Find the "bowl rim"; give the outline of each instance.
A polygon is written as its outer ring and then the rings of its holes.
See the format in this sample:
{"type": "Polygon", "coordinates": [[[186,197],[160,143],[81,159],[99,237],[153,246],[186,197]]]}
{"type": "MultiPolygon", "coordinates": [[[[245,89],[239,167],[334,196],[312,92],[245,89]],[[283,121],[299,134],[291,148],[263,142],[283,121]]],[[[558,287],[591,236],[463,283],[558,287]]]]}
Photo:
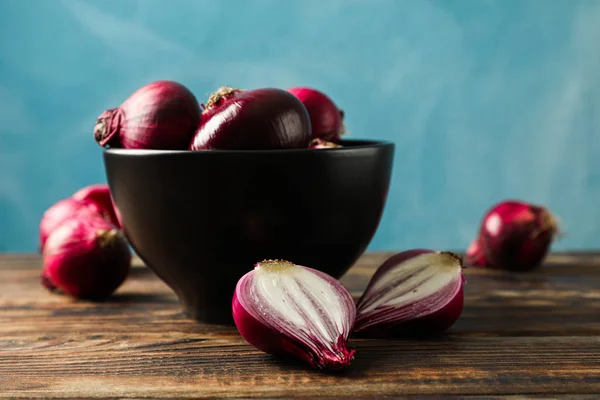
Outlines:
{"type": "MultiPolygon", "coordinates": [[[[178,154],[269,154],[308,153],[315,154],[315,149],[308,148],[257,150],[209,150],[205,151],[199,150],[173,150],[151,149],[133,149],[111,148],[104,148],[103,151],[108,154],[123,155],[156,155],[167,154],[171,155],[178,154]]],[[[387,140],[363,139],[342,139],[339,143],[354,143],[354,145],[336,148],[328,148],[318,149],[320,153],[330,152],[339,153],[343,153],[370,149],[394,147],[394,142],[387,140]]]]}

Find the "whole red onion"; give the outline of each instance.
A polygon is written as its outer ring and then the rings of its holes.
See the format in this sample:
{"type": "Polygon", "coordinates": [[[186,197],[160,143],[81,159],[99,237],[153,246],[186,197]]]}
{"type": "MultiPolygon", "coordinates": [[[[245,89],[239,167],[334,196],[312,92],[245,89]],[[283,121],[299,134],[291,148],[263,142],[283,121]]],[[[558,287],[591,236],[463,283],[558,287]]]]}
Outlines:
{"type": "Polygon", "coordinates": [[[190,90],[181,84],[173,81],[155,81],[140,88],[129,97],[117,108],[107,110],[98,117],[94,130],[94,138],[102,146],[109,146],[115,148],[148,149],[183,150],[187,148],[201,119],[201,110],[196,98],[190,90]]]}
{"type": "Polygon", "coordinates": [[[457,254],[423,249],[416,249],[399,253],[391,257],[378,268],[358,302],[357,315],[354,332],[364,336],[382,337],[410,335],[427,336],[439,333],[451,327],[461,315],[463,307],[463,286],[465,282],[461,258],[457,254]]]}
{"type": "Polygon", "coordinates": [[[125,239],[120,231],[107,221],[99,217],[88,217],[72,218],[65,221],[49,235],[43,251],[43,261],[42,284],[51,289],[43,280],[47,279],[55,288],[68,295],[78,298],[93,299],[93,300],[106,298],[116,290],[125,280],[129,272],[131,264],[131,256],[129,248],[125,239]]]}
{"type": "Polygon", "coordinates": [[[59,290],[51,281],[49,277],[48,272],[44,270],[42,270],[42,272],[40,276],[41,284],[47,289],[52,292],[58,292],[59,290]]]}
{"type": "Polygon", "coordinates": [[[117,216],[109,187],[105,184],[94,184],[81,188],[70,197],[76,200],[94,203],[101,211],[101,213],[105,219],[109,220],[112,224],[119,228],[121,228],[120,222],[117,216]]]}
{"type": "Polygon", "coordinates": [[[516,200],[507,200],[494,205],[485,215],[481,224],[478,238],[478,242],[481,256],[487,266],[517,271],[524,271],[534,269],[541,264],[549,250],[552,242],[558,231],[558,225],[554,216],[545,207],[516,200]]]}
{"type": "Polygon", "coordinates": [[[40,250],[44,247],[47,237],[59,226],[67,219],[74,217],[88,217],[86,216],[102,217],[104,210],[97,204],[93,202],[85,200],[77,200],[73,198],[67,198],[61,200],[54,204],[45,211],[40,222],[39,230],[40,250]]]}
{"type": "Polygon", "coordinates": [[[352,296],[337,280],[323,272],[282,260],[266,260],[256,264],[255,269],[249,272],[238,281],[232,301],[232,308],[235,324],[243,338],[258,349],[270,354],[295,357],[306,362],[316,369],[336,370],[345,368],[350,364],[355,351],[347,349],[347,342],[356,314],[356,309],[352,296]]]}
{"type": "Polygon", "coordinates": [[[468,264],[472,266],[486,266],[487,262],[481,246],[479,237],[470,243],[465,254],[465,258],[468,264]]]}
{"type": "Polygon", "coordinates": [[[273,88],[267,88],[252,90],[240,90],[227,87],[223,87],[210,96],[202,116],[202,120],[190,145],[190,150],[249,150],[306,148],[311,138],[311,129],[309,116],[306,109],[296,97],[284,90],[273,88]]]}
{"type": "Polygon", "coordinates": [[[344,118],[344,112],[338,108],[331,98],[322,92],[312,88],[306,87],[295,87],[287,90],[294,95],[303,103],[307,110],[310,118],[312,133],[312,137],[322,139],[329,142],[337,143],[345,131],[343,122],[344,118]]]}

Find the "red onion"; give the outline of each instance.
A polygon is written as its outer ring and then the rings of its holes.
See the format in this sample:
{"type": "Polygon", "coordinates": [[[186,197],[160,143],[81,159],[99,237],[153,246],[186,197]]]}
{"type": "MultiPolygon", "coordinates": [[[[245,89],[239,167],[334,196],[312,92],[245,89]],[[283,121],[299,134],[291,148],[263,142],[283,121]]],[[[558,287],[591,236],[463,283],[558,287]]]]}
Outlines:
{"type": "Polygon", "coordinates": [[[463,306],[463,292],[464,276],[462,270],[462,260],[458,255],[448,252],[441,252],[424,249],[417,249],[396,254],[383,263],[374,274],[357,306],[357,317],[354,329],[356,333],[375,337],[379,336],[383,337],[401,335],[429,335],[439,333],[453,325],[460,316],[463,306]]]}
{"type": "Polygon", "coordinates": [[[40,276],[41,284],[48,290],[52,292],[59,292],[59,290],[51,281],[48,273],[46,270],[42,270],[42,272],[40,276]]]}
{"type": "Polygon", "coordinates": [[[76,298],[95,299],[102,299],[107,297],[115,291],[125,280],[130,269],[131,261],[131,255],[126,241],[121,232],[107,221],[100,217],[71,218],[65,221],[50,234],[43,251],[43,268],[42,277],[47,279],[51,284],[64,293],[76,298]]]}
{"type": "Polygon", "coordinates": [[[93,202],[78,200],[71,198],[67,198],[59,201],[46,210],[42,216],[39,228],[40,232],[39,236],[40,240],[40,250],[44,247],[47,237],[59,226],[67,219],[72,217],[101,216],[103,215],[103,211],[99,205],[93,202]]]}
{"type": "Polygon", "coordinates": [[[111,194],[108,185],[104,184],[94,184],[82,188],[73,194],[71,197],[76,200],[90,202],[94,203],[101,211],[101,213],[105,219],[109,220],[112,224],[119,228],[121,227],[120,222],[117,216],[111,194]]]}
{"type": "Polygon", "coordinates": [[[181,84],[173,81],[157,81],[146,85],[136,91],[117,108],[107,110],[98,117],[94,130],[94,138],[102,146],[108,146],[116,148],[183,150],[187,148],[201,117],[201,110],[196,98],[191,91],[181,84]]]}
{"type": "Polygon", "coordinates": [[[310,141],[309,146],[309,148],[317,149],[334,148],[338,148],[342,147],[341,145],[323,140],[318,138],[310,141]]]}
{"type": "Polygon", "coordinates": [[[316,369],[336,370],[346,368],[353,358],[355,351],[347,349],[347,342],[356,314],[355,304],[349,292],[335,279],[320,271],[281,260],[266,260],[255,265],[255,269],[249,272],[238,281],[233,298],[232,305],[234,321],[241,335],[246,341],[260,350],[270,354],[291,356],[306,362],[316,369]]]}
{"type": "Polygon", "coordinates": [[[555,217],[544,207],[521,201],[507,200],[494,205],[485,215],[481,224],[478,238],[480,251],[487,266],[517,271],[524,271],[533,269],[541,264],[549,250],[552,242],[558,231],[558,227],[555,217]]]}
{"type": "Polygon", "coordinates": [[[202,121],[190,145],[191,150],[205,150],[209,149],[224,150],[250,150],[271,149],[306,148],[311,138],[310,120],[307,111],[300,101],[291,94],[283,90],[274,88],[268,88],[246,91],[227,87],[223,87],[210,96],[202,116],[202,121]]]}
{"type": "Polygon", "coordinates": [[[338,108],[331,98],[316,89],[305,87],[295,87],[287,90],[294,95],[303,103],[307,110],[310,118],[312,133],[312,137],[322,139],[326,141],[338,143],[345,130],[343,122],[344,118],[344,112],[338,108]]]}
{"type": "Polygon", "coordinates": [[[465,257],[468,265],[475,266],[485,266],[487,263],[481,247],[480,239],[478,238],[471,242],[466,252],[465,257]]]}

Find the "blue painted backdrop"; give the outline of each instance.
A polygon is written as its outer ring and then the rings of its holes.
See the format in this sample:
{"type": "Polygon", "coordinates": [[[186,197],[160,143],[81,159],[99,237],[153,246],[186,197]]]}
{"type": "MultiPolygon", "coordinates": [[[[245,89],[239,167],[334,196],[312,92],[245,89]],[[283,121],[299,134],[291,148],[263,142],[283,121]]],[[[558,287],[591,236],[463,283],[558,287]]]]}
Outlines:
{"type": "Polygon", "coordinates": [[[328,92],[345,110],[352,137],[388,139],[398,143],[393,182],[385,214],[371,249],[400,249],[410,247],[464,248],[473,236],[482,213],[496,201],[509,196],[546,204],[560,216],[568,236],[554,248],[600,248],[600,1],[570,0],[387,0],[217,1],[109,0],[0,0],[0,251],[33,251],[36,247],[38,221],[45,208],[86,184],[105,181],[100,150],[90,135],[96,116],[106,108],[115,107],[137,87],[156,79],[173,79],[186,84],[202,99],[221,84],[244,87],[312,85],[328,92]]]}

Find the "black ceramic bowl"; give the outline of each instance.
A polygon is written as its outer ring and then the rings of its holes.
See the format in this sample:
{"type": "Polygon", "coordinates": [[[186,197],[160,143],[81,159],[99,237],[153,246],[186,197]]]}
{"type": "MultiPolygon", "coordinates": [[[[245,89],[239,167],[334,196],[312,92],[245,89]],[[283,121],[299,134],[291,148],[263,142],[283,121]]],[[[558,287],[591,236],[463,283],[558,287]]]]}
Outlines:
{"type": "Polygon", "coordinates": [[[394,144],[388,142],[345,140],[342,148],[253,151],[173,151],[108,149],[104,151],[104,161],[110,189],[121,214],[127,236],[132,246],[144,262],[175,291],[188,315],[199,320],[210,322],[231,322],[231,298],[238,279],[262,259],[282,259],[321,270],[335,277],[341,277],[365,250],[377,229],[387,196],[393,162],[394,144]]]}

